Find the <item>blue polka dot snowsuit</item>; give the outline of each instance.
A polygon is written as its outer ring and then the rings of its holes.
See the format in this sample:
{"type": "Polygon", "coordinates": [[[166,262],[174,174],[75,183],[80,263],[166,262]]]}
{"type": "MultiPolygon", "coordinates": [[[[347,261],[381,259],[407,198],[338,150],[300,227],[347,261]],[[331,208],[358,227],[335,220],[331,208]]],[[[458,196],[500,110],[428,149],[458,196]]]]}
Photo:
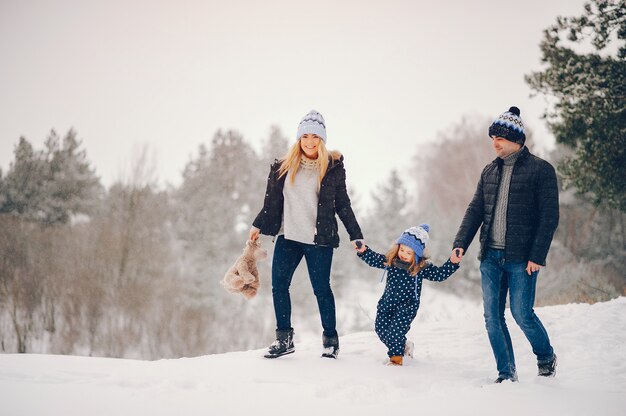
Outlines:
{"type": "Polygon", "coordinates": [[[380,339],[388,348],[388,356],[403,356],[407,334],[419,308],[422,283],[423,278],[433,281],[444,281],[449,277],[459,268],[459,264],[452,264],[449,259],[440,268],[431,264],[423,269],[414,277],[407,271],[394,266],[385,266],[386,257],[374,251],[367,247],[366,251],[356,254],[370,266],[381,269],[387,269],[387,278],[385,290],[377,305],[377,312],[375,324],[375,330],[380,339]]]}

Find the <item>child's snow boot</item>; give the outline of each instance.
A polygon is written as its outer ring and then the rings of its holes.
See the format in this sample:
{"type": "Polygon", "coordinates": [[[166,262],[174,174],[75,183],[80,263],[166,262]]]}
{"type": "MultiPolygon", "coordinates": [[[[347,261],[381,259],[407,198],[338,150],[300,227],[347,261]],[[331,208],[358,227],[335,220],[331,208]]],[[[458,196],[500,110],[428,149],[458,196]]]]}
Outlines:
{"type": "Polygon", "coordinates": [[[295,352],[295,349],[293,341],[293,336],[294,332],[292,328],[288,330],[276,330],[276,340],[269,346],[268,353],[263,356],[266,358],[277,358],[281,356],[295,352]]]}
{"type": "Polygon", "coordinates": [[[414,344],[412,341],[408,340],[405,343],[404,355],[410,357],[408,358],[413,358],[414,350],[414,344]]]}
{"type": "Polygon", "coordinates": [[[549,362],[542,364],[538,364],[538,376],[549,377],[555,377],[556,373],[557,357],[558,356],[554,355],[552,360],[549,362]]]}
{"type": "Polygon", "coordinates": [[[403,356],[391,356],[389,359],[388,365],[393,366],[402,366],[403,364],[403,356]]]}
{"type": "Polygon", "coordinates": [[[329,358],[337,358],[339,352],[339,348],[338,335],[330,336],[330,337],[323,334],[323,350],[322,357],[329,358]]]}

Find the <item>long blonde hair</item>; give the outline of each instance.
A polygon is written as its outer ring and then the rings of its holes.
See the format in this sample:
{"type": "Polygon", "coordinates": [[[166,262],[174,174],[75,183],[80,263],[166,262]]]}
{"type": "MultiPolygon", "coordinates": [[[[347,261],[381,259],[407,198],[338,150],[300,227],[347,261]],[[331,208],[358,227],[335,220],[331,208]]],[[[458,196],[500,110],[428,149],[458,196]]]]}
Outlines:
{"type": "MultiPolygon", "coordinates": [[[[294,183],[296,174],[300,166],[301,159],[304,154],[301,148],[300,140],[298,140],[288,151],[285,156],[281,160],[281,164],[279,170],[279,179],[289,172],[289,178],[291,183],[294,183]]],[[[328,151],[324,142],[320,139],[318,147],[318,177],[318,188],[321,184],[321,182],[327,171],[329,163],[329,155],[335,160],[341,156],[340,152],[334,151],[328,151]]]]}
{"type": "MultiPolygon", "coordinates": [[[[416,261],[415,253],[413,253],[413,257],[410,264],[409,268],[409,272],[411,276],[415,276],[423,269],[427,266],[427,256],[421,257],[419,262],[416,261]]],[[[396,243],[392,245],[386,254],[386,264],[389,266],[393,266],[393,262],[398,256],[400,245],[396,243]]]]}

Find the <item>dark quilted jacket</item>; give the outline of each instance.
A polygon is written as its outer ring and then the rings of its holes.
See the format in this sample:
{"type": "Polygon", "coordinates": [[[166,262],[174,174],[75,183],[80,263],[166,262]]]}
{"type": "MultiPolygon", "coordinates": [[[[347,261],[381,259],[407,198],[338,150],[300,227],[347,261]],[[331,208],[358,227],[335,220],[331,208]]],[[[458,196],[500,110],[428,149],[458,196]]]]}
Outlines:
{"type": "MultiPolygon", "coordinates": [[[[548,162],[531,154],[525,147],[513,167],[508,200],[506,222],[505,261],[531,261],[541,265],[545,265],[547,255],[559,218],[558,190],[555,170],[548,162]]],[[[481,224],[479,259],[484,256],[497,198],[503,161],[498,158],[484,168],[475,193],[468,207],[454,242],[454,246],[467,250],[481,224]]]]}
{"type": "MultiPolygon", "coordinates": [[[[346,187],[346,175],[343,163],[343,155],[339,159],[331,160],[320,187],[316,225],[316,234],[314,238],[315,244],[335,248],[339,246],[338,225],[336,219],[336,213],[340,217],[352,241],[363,238],[360,227],[353,212],[346,187]]],[[[289,174],[279,178],[280,161],[275,161],[270,170],[263,207],[252,224],[258,228],[262,234],[275,236],[279,231],[282,223],[284,199],[283,192],[284,183],[289,174]]]]}

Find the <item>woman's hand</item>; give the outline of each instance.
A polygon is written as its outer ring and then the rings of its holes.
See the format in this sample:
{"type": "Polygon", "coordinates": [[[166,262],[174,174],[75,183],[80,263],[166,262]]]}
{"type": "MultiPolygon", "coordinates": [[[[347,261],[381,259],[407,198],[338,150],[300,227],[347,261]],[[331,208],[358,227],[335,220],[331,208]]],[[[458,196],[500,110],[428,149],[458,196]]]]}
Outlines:
{"type": "Polygon", "coordinates": [[[359,253],[363,253],[366,249],[367,248],[363,240],[356,240],[352,242],[353,246],[359,253]]]}
{"type": "Polygon", "coordinates": [[[255,241],[259,238],[260,230],[259,228],[252,226],[249,232],[249,240],[255,241]]]}

